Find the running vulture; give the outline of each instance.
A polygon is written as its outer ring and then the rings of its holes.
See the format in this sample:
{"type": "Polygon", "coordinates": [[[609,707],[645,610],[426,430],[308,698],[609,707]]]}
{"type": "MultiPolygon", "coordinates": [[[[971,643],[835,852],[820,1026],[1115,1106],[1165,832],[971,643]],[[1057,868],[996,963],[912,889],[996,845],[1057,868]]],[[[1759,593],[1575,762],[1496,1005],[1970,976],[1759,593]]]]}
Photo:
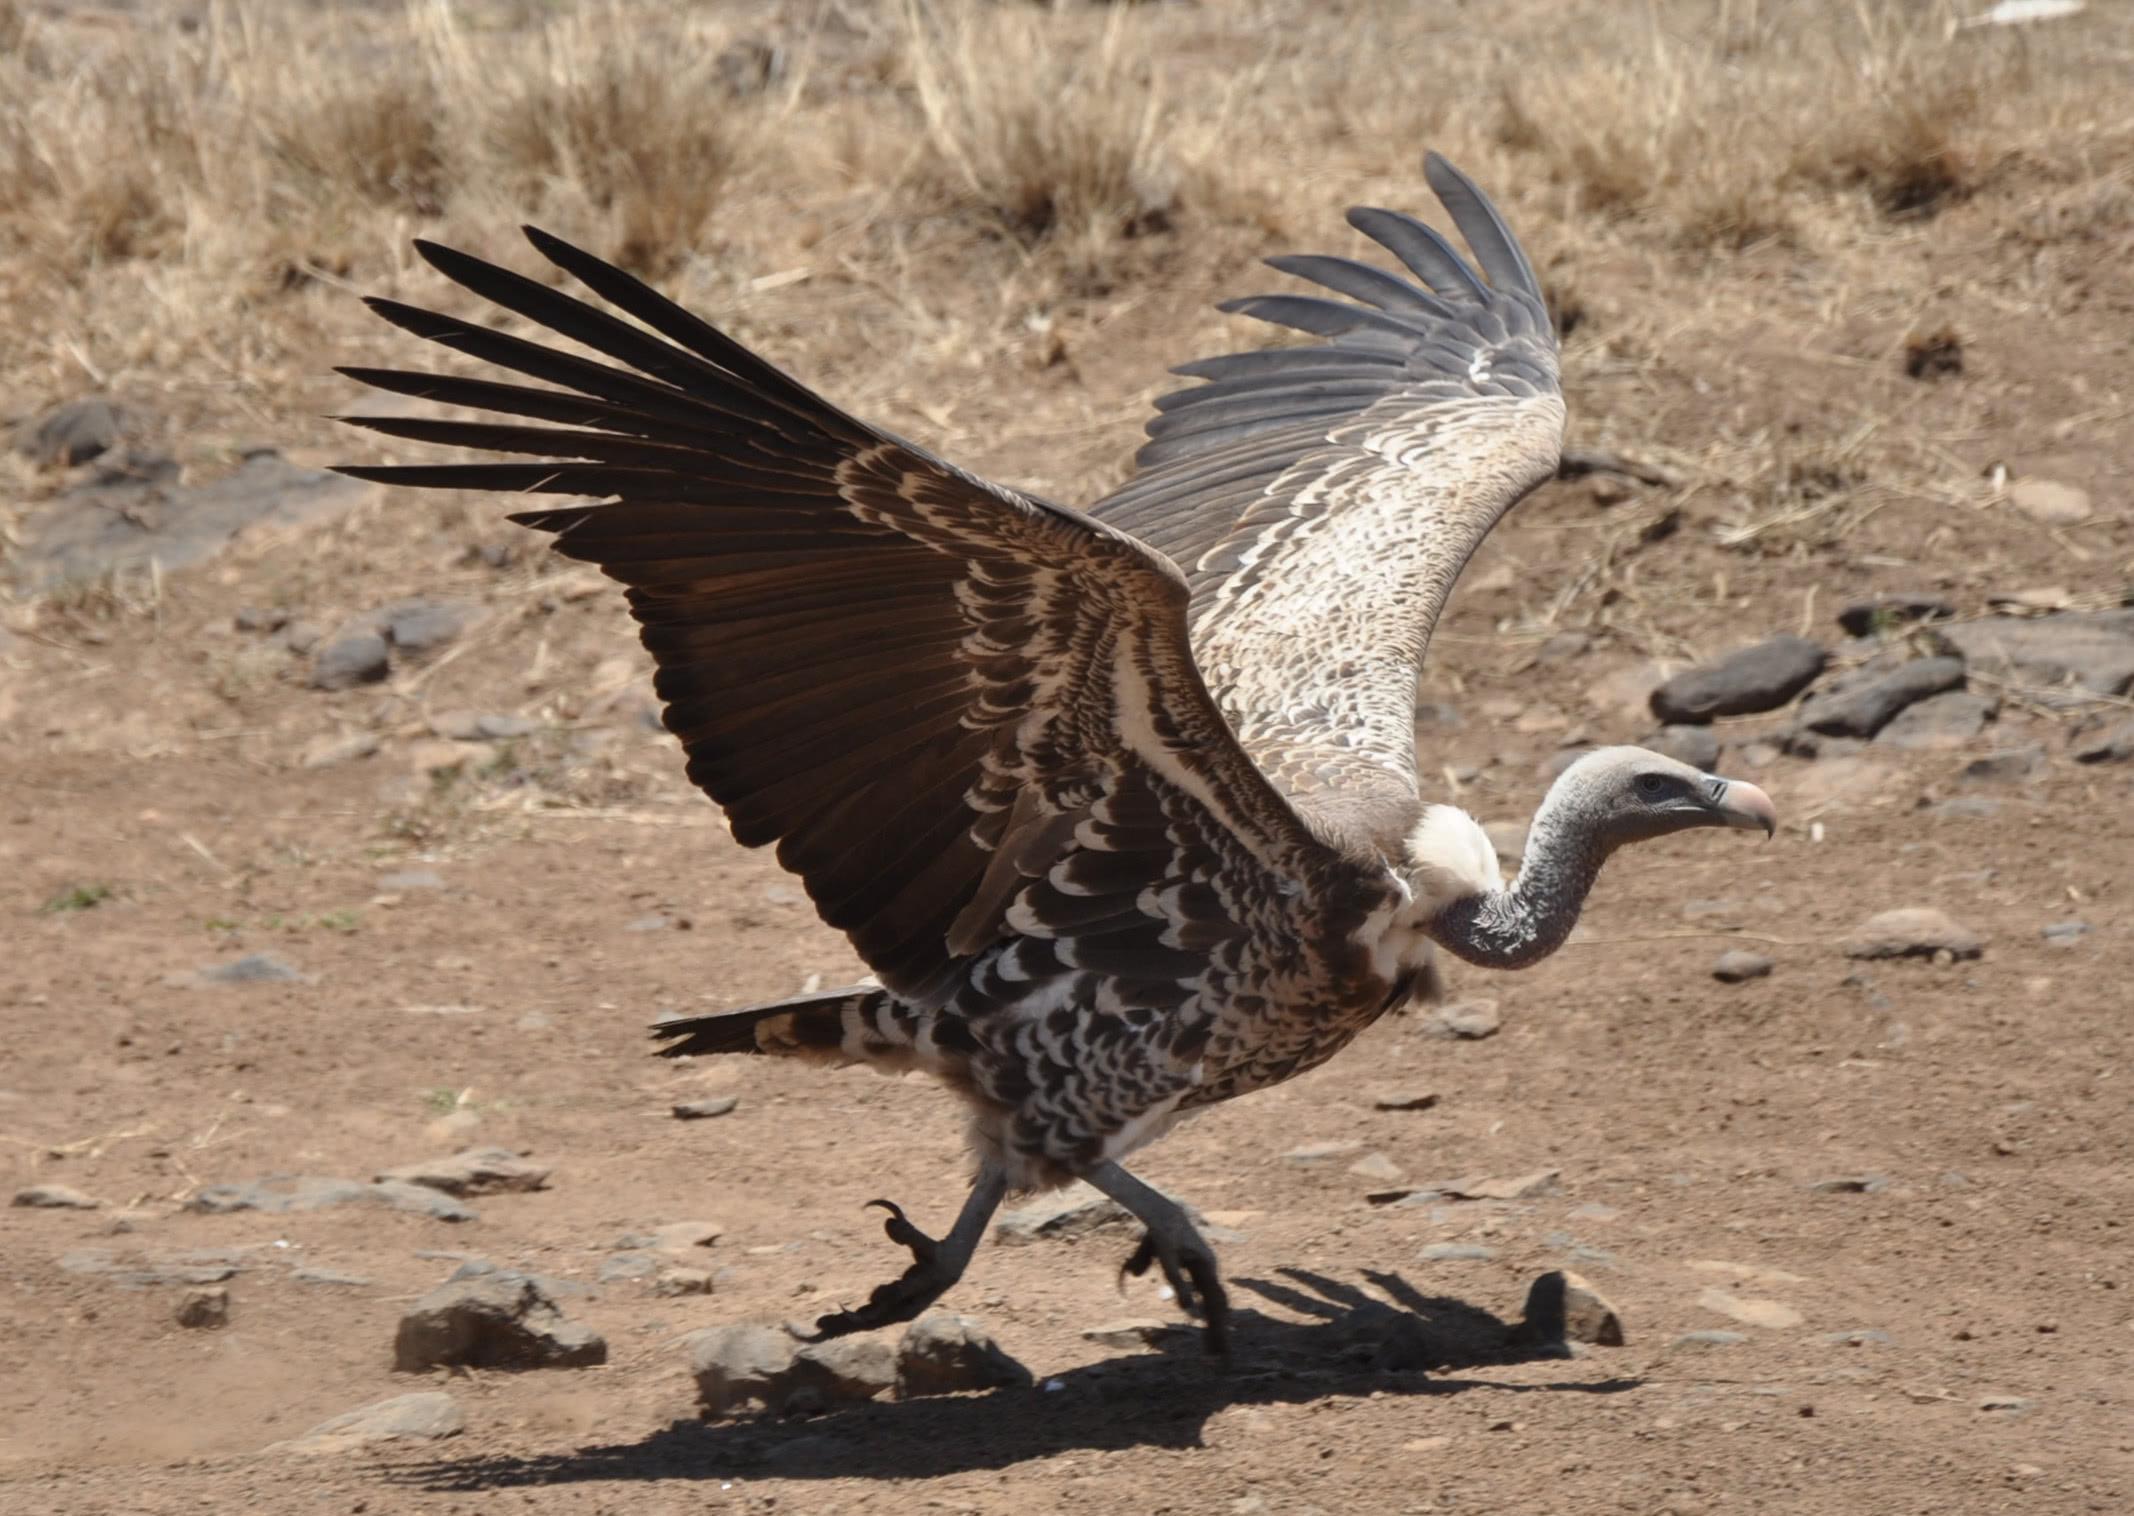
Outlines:
{"type": "Polygon", "coordinates": [[[1565,422],[1556,340],[1532,266],[1494,206],[1465,176],[1432,154],[1425,175],[1474,257],[1411,215],[1357,208],[1348,222],[1404,266],[1404,275],[1332,255],[1269,260],[1322,292],[1253,296],[1222,307],[1313,340],[1201,360],[1175,371],[1198,382],[1160,399],[1132,480],[1085,511],[989,482],[850,414],[613,265],[530,227],[532,247],[607,307],[440,245],[415,246],[447,278],[595,357],[382,298],[368,304],[405,331],[535,383],[349,367],[365,385],[514,419],[346,418],[377,433],[533,460],[344,468],[393,485],[566,497],[511,516],[624,585],[690,778],[718,803],[741,845],[769,846],[873,972],[870,982],[655,1026],[667,1056],[757,1052],[936,1074],[968,1105],[976,1181],[946,1236],[930,1238],[887,1201],[887,1233],[914,1261],[861,1305],[821,1317],[820,1338],[910,1320],[956,1282],[1004,1195],[1085,1178],[1147,1226],[1129,1271],[1158,1267],[1218,1350],[1229,1310],[1213,1254],[1183,1209],[1122,1165],[1190,1111],[1267,1087],[1324,1062],[1387,1011],[1434,992],[1434,948],[1481,966],[1517,969],[1562,945],[1605,860],[1621,845],[1697,827],[1774,828],[1764,792],[1634,747],[1583,756],[1547,789],[1510,886],[1480,825],[1459,809],[1424,803],[1413,737],[1418,668],[1451,585],[1484,534],[1557,467],[1565,422]]]}

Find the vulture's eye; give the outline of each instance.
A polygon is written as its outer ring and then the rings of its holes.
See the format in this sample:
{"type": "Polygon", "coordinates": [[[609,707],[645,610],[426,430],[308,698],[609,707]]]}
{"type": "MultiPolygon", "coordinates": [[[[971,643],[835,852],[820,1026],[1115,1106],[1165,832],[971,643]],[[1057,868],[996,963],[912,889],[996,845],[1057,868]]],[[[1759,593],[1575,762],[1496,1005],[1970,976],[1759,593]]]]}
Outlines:
{"type": "Polygon", "coordinates": [[[1635,786],[1640,797],[1649,800],[1661,798],[1670,791],[1670,782],[1667,776],[1654,773],[1645,773],[1636,777],[1635,786]]]}

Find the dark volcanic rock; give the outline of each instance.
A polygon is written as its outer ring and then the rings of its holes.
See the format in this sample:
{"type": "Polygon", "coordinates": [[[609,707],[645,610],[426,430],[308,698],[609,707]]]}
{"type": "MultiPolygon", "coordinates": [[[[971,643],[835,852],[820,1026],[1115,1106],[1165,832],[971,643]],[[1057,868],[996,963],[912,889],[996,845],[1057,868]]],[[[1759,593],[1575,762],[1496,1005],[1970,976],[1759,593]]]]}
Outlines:
{"type": "Polygon", "coordinates": [[[1893,627],[1920,621],[1944,619],[1955,615],[1955,606],[1941,597],[1923,593],[1911,594],[1893,593],[1873,596],[1847,605],[1838,612],[1837,620],[1843,630],[1855,637],[1869,636],[1893,627]]]}
{"type": "Polygon", "coordinates": [[[1002,1350],[981,1324],[971,1317],[945,1312],[924,1316],[909,1328],[895,1352],[895,1381],[900,1398],[909,1398],[1007,1386],[1028,1387],[1034,1380],[1029,1370],[1002,1350]]]}
{"type": "Polygon", "coordinates": [[[1917,659],[1886,671],[1866,667],[1848,674],[1810,696],[1801,706],[1797,722],[1801,731],[1826,736],[1872,738],[1904,708],[1927,697],[1962,685],[1966,673],[1963,661],[1956,658],[1917,659]]]}
{"type": "Polygon", "coordinates": [[[512,1370],[597,1365],[607,1360],[605,1339],[579,1323],[568,1320],[535,1280],[521,1274],[499,1273],[443,1285],[418,1300],[399,1322],[395,1343],[395,1369],[417,1373],[440,1365],[512,1370]]]}
{"type": "Polygon", "coordinates": [[[1718,765],[1721,744],[1708,725],[1670,725],[1661,728],[1645,741],[1644,745],[1655,751],[1706,772],[1714,771],[1718,765]]]}
{"type": "Polygon", "coordinates": [[[1702,724],[1716,717],[1764,712],[1785,705],[1820,673],[1828,658],[1823,647],[1795,636],[1780,636],[1735,652],[1716,661],[1678,674],[1651,693],[1650,707],[1656,717],[1668,724],[1702,724]]]}
{"type": "Polygon", "coordinates": [[[361,684],[382,682],[390,673],[390,652],[385,638],[374,630],[355,630],[336,637],[319,650],[314,663],[311,682],[315,688],[332,691],[344,690],[361,684]]]}
{"type": "Polygon", "coordinates": [[[373,495],[375,487],[327,472],[296,467],[270,449],[250,453],[233,474],[202,485],[182,485],[166,471],[150,470],[146,476],[114,473],[67,492],[40,508],[22,526],[23,547],[8,560],[15,580],[29,589],[48,589],[65,583],[91,581],[115,571],[144,569],[152,562],[165,571],[189,567],[214,557],[240,535],[257,528],[314,524],[341,514],[373,495]]]}
{"type": "Polygon", "coordinates": [[[2046,771],[2047,759],[2042,747],[2032,745],[2018,748],[2005,749],[1984,755],[1969,762],[1960,773],[1963,779],[1976,782],[2020,782],[2037,778],[2046,771]]]}
{"type": "Polygon", "coordinates": [[[1875,740],[1883,745],[1916,750],[1951,750],[1969,746],[1996,716],[1999,702],[1993,696],[1956,688],[1929,696],[1904,708],[1879,731],[1875,740]]]}
{"type": "Polygon", "coordinates": [[[2095,694],[2118,696],[2134,691],[2134,610],[2070,613],[2027,619],[1997,618],[1983,621],[1954,623],[1935,632],[1959,650],[1969,664],[1983,672],[2035,686],[2068,688],[2070,695],[2095,694]]]}

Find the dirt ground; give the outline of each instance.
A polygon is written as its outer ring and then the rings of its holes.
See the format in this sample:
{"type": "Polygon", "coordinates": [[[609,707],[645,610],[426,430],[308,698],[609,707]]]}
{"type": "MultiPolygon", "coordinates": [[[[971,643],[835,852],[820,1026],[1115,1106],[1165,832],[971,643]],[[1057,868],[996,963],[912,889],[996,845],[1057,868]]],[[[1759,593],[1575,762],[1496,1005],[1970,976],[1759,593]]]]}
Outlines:
{"type": "MultiPolygon", "coordinates": [[[[1501,1032],[1461,1041],[1395,1016],[1321,1071],[1193,1120],[1144,1156],[1138,1172],[1214,1217],[1241,1318],[1228,1367],[1182,1329],[1144,1350],[1097,1345],[1087,1328],[1174,1312],[1148,1280],[1116,1282],[1131,1234],[983,1248],[947,1306],[978,1317],[1039,1385],[786,1419],[698,1417],[684,1334],[850,1305],[903,1262],[863,1204],[879,1194],[942,1226],[963,1194],[958,1111],[929,1083],[747,1060],[656,1062],[644,1028],[657,1014],[766,999],[861,971],[770,858],[738,849],[647,717],[650,684],[616,592],[524,542],[491,502],[370,495],[327,526],[251,534],[198,570],[7,602],[0,655],[0,1181],[73,1186],[99,1210],[0,1208],[0,1511],[1136,1512],[2119,1512],[2134,1504],[2134,895],[2134,766],[2071,762],[2078,710],[2005,687],[1996,725],[1967,749],[1777,756],[1782,715],[1721,722],[1722,769],[1766,787],[1785,822],[1773,842],[1692,833],[1617,860],[1569,947],[1517,976],[1458,970],[1453,993],[1498,1002],[1501,1032]],[[397,1375],[394,1323],[466,1255],[587,1286],[561,1303],[609,1339],[603,1368],[397,1375]],[[206,1216],[184,1207],[205,1186],[280,1172],[355,1177],[476,1144],[510,1146],[554,1166],[546,1191],[477,1197],[470,1222],[368,1210],[206,1216]],[[407,595],[469,602],[481,616],[443,651],[339,694],[307,687],[308,662],[235,618],[266,606],[327,629],[407,595]],[[265,1450],[353,1406],[433,1387],[460,1401],[461,1436],[310,1458],[265,1450]],[[1619,1307],[1628,1342],[1550,1358],[1503,1346],[1533,1278],[1569,1266],[1619,1307]],[[672,1298],[598,1274],[624,1234],[688,1218],[716,1222],[713,1294],[672,1298]],[[1852,962],[1839,939],[1877,910],[1941,908],[1988,939],[1976,961],[1852,962]],[[181,1287],[81,1271],[84,1250],[162,1259],[238,1248],[227,1326],[177,1326],[181,1287]],[[1558,1181],[1529,1199],[1374,1207],[1372,1190],[1543,1169],[1558,1181]],[[433,733],[456,710],[528,717],[522,736],[440,754],[433,733]],[[2045,766],[2026,781],[1961,776],[1973,757],[2038,744],[2045,766]],[[299,979],[229,985],[194,977],[250,953],[275,954],[299,979]],[[1769,977],[1722,985],[1710,965],[1734,945],[1776,960],[1769,977]],[[676,1100],[735,1094],[729,1116],[676,1121],[676,1100]],[[1415,1339],[1429,1367],[1386,1369],[1379,1347],[1415,1339]],[[307,767],[346,735],[377,751],[307,767]],[[1379,1095],[1421,1090],[1428,1109],[1379,1110],[1379,1095]],[[1350,1172],[1376,1153],[1401,1180],[1350,1172]]],[[[1423,693],[1453,714],[1419,729],[1429,771],[1484,820],[1523,820],[1565,743],[1640,739],[1657,673],[1779,631],[1839,644],[1836,608],[1867,593],[1931,590],[1974,618],[2017,591],[2112,604],[2134,577],[2134,292],[2124,171],[2090,138],[2052,160],[2030,145],[1923,217],[1832,198],[1790,234],[1689,248],[1651,206],[1578,241],[1583,213],[1545,149],[1493,141],[1479,170],[1583,316],[1566,345],[1575,441],[1665,463],[1672,484],[1559,481],[1520,507],[1476,557],[1439,633],[1423,693]],[[2086,490],[2090,519],[2048,529],[2011,506],[1993,470],[2086,490]],[[1961,335],[1961,375],[1908,378],[1906,340],[1946,323],[1961,335]]],[[[1128,255],[1118,288],[1096,291],[1002,246],[923,222],[916,283],[885,295],[867,262],[814,330],[805,281],[744,305],[748,335],[798,372],[982,472],[1081,498],[1120,474],[1164,365],[1227,346],[1210,301],[1279,282],[1248,260],[1284,248],[1354,251],[1337,215],[1359,176],[1263,226],[1222,223],[1206,254],[1128,255]],[[1043,330],[975,289],[1052,278],[1043,330]],[[872,361],[867,322],[910,306],[932,323],[872,361]]],[[[179,418],[189,479],[264,441],[306,464],[380,456],[315,419],[352,398],[324,369],[397,351],[352,315],[284,392],[134,377],[130,403],[179,418]]],[[[1214,69],[1258,33],[1196,7],[1147,7],[1150,41],[1214,69]]],[[[55,380],[19,349],[6,384],[19,415],[94,387],[55,380]]],[[[1369,176],[1372,196],[1423,210],[1414,141],[1369,176]]],[[[2094,26],[2062,59],[2127,57],[2124,15],[2094,26]]],[[[18,470],[11,506],[34,510],[76,476],[18,470]]]]}

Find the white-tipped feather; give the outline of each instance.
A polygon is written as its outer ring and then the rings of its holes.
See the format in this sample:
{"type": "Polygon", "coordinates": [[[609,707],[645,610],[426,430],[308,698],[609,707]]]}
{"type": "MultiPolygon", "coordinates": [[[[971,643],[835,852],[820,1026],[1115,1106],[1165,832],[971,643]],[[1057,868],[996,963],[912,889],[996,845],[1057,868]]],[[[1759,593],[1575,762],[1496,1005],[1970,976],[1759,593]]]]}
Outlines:
{"type": "Polygon", "coordinates": [[[1483,827],[1471,815],[1450,804],[1431,805],[1410,838],[1408,881],[1423,920],[1456,899],[1503,890],[1504,882],[1496,852],[1483,827]]]}

